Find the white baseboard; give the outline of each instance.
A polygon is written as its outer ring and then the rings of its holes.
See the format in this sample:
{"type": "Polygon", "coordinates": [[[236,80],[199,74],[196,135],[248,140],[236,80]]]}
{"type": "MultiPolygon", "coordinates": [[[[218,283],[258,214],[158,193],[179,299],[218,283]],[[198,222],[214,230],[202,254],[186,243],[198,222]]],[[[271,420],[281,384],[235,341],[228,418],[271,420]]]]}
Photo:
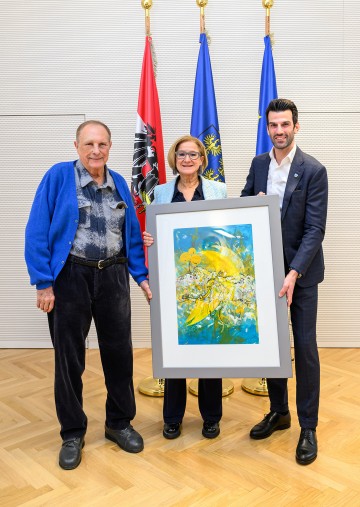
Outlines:
{"type": "MultiPolygon", "coordinates": [[[[52,344],[50,338],[48,339],[41,339],[28,341],[26,340],[0,340],[0,348],[15,349],[19,348],[23,349],[42,348],[52,348],[52,344]]],[[[343,342],[318,341],[318,348],[360,348],[360,344],[359,341],[341,341],[343,342]]],[[[134,349],[139,348],[151,348],[151,341],[147,339],[133,339],[133,345],[134,349]]],[[[89,348],[94,349],[98,348],[98,344],[96,339],[89,339],[89,348]]]]}
{"type": "Polygon", "coordinates": [[[33,349],[40,348],[38,349],[44,348],[44,349],[48,348],[52,348],[51,338],[47,339],[24,340],[0,340],[0,348],[15,349],[19,348],[20,349],[33,349]]]}

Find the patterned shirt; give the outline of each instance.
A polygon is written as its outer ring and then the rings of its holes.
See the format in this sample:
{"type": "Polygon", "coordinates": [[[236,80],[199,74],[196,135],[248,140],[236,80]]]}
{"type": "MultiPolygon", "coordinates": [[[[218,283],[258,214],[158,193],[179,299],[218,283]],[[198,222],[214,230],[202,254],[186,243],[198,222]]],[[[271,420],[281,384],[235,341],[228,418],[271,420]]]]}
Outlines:
{"type": "Polygon", "coordinates": [[[76,256],[93,260],[97,260],[104,259],[119,254],[123,246],[122,230],[125,218],[125,212],[127,207],[126,203],[122,201],[111,176],[105,165],[105,177],[102,185],[98,185],[93,179],[82,163],[78,160],[75,165],[75,173],[77,197],[79,209],[79,222],[76,234],[70,253],[76,256]]]}

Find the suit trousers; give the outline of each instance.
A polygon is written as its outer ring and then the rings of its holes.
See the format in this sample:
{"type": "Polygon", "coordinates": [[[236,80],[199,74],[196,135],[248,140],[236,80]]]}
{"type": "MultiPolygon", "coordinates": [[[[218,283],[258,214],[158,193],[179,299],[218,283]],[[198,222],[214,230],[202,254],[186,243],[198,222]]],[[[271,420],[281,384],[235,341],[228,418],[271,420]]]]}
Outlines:
{"type": "MultiPolygon", "coordinates": [[[[318,351],[316,340],[316,327],[318,296],[318,285],[305,288],[295,285],[292,304],[290,310],[294,343],[294,350],[296,377],[296,400],[298,417],[301,428],[316,428],[318,421],[320,386],[320,367],[318,351]]],[[[281,412],[288,411],[287,379],[267,379],[270,402],[272,411],[281,412]]]]}
{"type": "MultiPolygon", "coordinates": [[[[199,379],[198,384],[198,402],[201,415],[204,421],[213,422],[219,422],[222,416],[222,379],[199,379]]],[[[185,413],[187,392],[186,379],[165,379],[164,397],[163,414],[164,422],[169,424],[174,423],[181,423],[185,413]]]]}
{"type": "Polygon", "coordinates": [[[54,283],[55,307],[48,315],[50,332],[55,354],[55,402],[57,414],[61,427],[60,435],[64,439],[83,436],[87,428],[87,418],[83,408],[83,388],[82,377],[85,367],[85,343],[93,317],[96,328],[107,393],[106,406],[106,425],[113,429],[124,429],[136,415],[133,381],[133,357],[131,337],[131,321],[129,277],[127,264],[115,264],[103,269],[76,264],[68,260],[54,283]]]}

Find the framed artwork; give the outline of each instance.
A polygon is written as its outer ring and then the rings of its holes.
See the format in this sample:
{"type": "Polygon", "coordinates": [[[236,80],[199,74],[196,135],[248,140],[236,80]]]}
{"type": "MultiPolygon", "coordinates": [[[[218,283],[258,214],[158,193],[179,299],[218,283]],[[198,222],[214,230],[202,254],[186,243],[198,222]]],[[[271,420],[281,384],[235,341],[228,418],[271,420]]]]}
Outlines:
{"type": "Polygon", "coordinates": [[[150,305],[153,367],[154,378],[292,377],[287,304],[286,299],[277,297],[284,280],[284,269],[279,202],[278,195],[239,198],[153,205],[147,206],[147,229],[154,238],[154,244],[148,248],[149,279],[153,297],[150,305]]]}

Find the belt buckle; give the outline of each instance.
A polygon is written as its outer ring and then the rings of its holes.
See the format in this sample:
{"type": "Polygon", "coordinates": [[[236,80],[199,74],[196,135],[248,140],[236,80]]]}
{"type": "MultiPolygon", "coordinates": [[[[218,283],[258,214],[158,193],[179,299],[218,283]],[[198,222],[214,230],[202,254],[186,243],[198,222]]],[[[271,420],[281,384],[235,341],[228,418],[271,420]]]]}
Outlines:
{"type": "Polygon", "coordinates": [[[97,269],[102,269],[105,267],[100,264],[105,261],[101,260],[99,260],[98,263],[97,267],[99,268],[97,269]]]}

